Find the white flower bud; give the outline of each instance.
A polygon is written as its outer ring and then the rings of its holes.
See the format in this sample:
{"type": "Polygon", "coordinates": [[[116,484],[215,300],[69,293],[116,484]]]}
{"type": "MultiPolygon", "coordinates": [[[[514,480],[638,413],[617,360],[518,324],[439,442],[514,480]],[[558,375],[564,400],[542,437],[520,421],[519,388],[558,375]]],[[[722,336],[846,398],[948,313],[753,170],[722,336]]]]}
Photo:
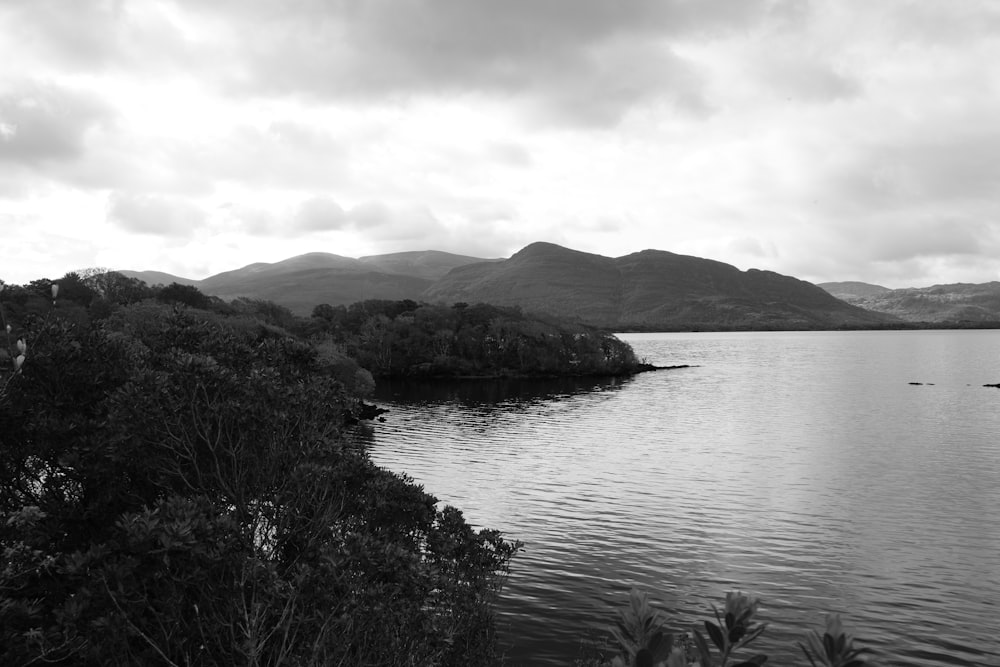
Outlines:
{"type": "Polygon", "coordinates": [[[18,350],[22,355],[26,353],[26,344],[23,338],[17,340],[16,346],[18,350]]]}
{"type": "Polygon", "coordinates": [[[53,283],[51,287],[51,292],[53,300],[56,299],[58,292],[59,288],[59,284],[53,283]]]}
{"type": "Polygon", "coordinates": [[[19,371],[25,360],[25,354],[20,354],[13,360],[13,364],[15,372],[19,371]]]}

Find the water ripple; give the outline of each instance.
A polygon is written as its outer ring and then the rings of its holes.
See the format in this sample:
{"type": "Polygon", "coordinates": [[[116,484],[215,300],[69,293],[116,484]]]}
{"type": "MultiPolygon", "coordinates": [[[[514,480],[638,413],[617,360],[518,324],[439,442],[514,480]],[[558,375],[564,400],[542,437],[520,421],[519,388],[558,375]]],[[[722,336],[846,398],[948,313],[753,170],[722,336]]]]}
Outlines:
{"type": "Polygon", "coordinates": [[[388,421],[359,432],[379,464],[411,476],[446,503],[459,506],[474,525],[496,527],[527,545],[513,567],[499,610],[501,634],[511,665],[570,665],[590,638],[602,636],[633,585],[646,590],[683,627],[701,618],[733,588],[761,596],[763,615],[772,623],[759,648],[772,656],[771,664],[802,664],[793,649],[805,626],[820,627],[824,613],[840,612],[857,636],[880,653],[882,665],[1000,665],[995,623],[1000,589],[1000,393],[980,387],[1000,375],[1000,338],[993,332],[861,332],[834,333],[630,335],[637,352],[656,364],[698,364],[697,368],[648,374],[615,382],[510,383],[483,388],[471,383],[418,388],[416,395],[399,386],[383,388],[388,421]]]}

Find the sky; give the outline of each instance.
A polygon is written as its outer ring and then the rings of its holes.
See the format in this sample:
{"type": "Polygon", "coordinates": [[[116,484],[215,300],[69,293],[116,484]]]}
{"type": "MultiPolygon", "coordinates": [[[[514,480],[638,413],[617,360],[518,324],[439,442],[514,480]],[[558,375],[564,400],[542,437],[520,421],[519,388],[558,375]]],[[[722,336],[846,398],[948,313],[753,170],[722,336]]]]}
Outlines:
{"type": "Polygon", "coordinates": [[[0,279],[17,284],[91,267],[163,271],[195,280],[255,262],[273,262],[311,251],[350,256],[433,249],[487,258],[506,257],[537,240],[612,257],[652,248],[782,273],[813,282],[857,280],[894,287],[1000,280],[1000,2],[985,0],[290,0],[0,0],[0,279]]]}

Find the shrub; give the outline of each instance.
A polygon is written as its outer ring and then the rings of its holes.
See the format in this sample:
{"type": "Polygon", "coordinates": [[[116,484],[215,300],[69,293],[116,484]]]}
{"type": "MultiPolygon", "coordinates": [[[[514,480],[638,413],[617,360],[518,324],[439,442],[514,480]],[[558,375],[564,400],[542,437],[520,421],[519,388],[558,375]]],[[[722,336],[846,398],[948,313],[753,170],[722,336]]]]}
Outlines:
{"type": "Polygon", "coordinates": [[[487,664],[494,656],[491,605],[517,547],[490,530],[473,531],[455,508],[437,509],[436,499],[405,478],[376,467],[363,451],[347,444],[341,429],[353,401],[314,347],[267,327],[229,326],[225,318],[181,307],[146,303],[124,307],[105,320],[83,326],[56,317],[27,324],[23,333],[30,354],[0,407],[0,546],[5,560],[0,575],[0,664],[168,665],[487,664]]]}
{"type": "MultiPolygon", "coordinates": [[[[690,633],[673,633],[668,630],[666,616],[650,605],[646,594],[632,589],[629,604],[620,613],[620,618],[610,632],[616,643],[615,653],[609,661],[601,656],[578,662],[579,667],[694,667],[757,667],[767,662],[768,655],[758,654],[736,659],[735,654],[742,652],[766,630],[766,624],[758,624],[755,619],[760,602],[738,592],[728,592],[722,612],[713,607],[714,622],[708,619],[693,627],[690,633]]],[[[813,667],[861,667],[867,663],[865,656],[871,650],[854,646],[854,638],[844,631],[839,616],[829,616],[824,634],[812,630],[807,636],[807,645],[798,644],[813,667]]]]}

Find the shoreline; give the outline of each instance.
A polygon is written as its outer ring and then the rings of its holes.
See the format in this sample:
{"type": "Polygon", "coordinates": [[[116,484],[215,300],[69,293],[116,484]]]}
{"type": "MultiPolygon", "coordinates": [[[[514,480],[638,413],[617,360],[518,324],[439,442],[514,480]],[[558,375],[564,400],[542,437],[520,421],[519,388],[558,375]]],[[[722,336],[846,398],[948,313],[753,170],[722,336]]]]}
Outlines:
{"type": "Polygon", "coordinates": [[[665,370],[674,370],[698,367],[688,364],[661,366],[650,364],[640,364],[629,371],[601,373],[592,372],[586,373],[556,373],[534,374],[517,373],[467,374],[460,375],[440,374],[405,374],[377,375],[373,376],[377,384],[379,380],[397,381],[473,381],[514,380],[549,380],[567,378],[622,378],[635,376],[641,373],[665,370]]]}

